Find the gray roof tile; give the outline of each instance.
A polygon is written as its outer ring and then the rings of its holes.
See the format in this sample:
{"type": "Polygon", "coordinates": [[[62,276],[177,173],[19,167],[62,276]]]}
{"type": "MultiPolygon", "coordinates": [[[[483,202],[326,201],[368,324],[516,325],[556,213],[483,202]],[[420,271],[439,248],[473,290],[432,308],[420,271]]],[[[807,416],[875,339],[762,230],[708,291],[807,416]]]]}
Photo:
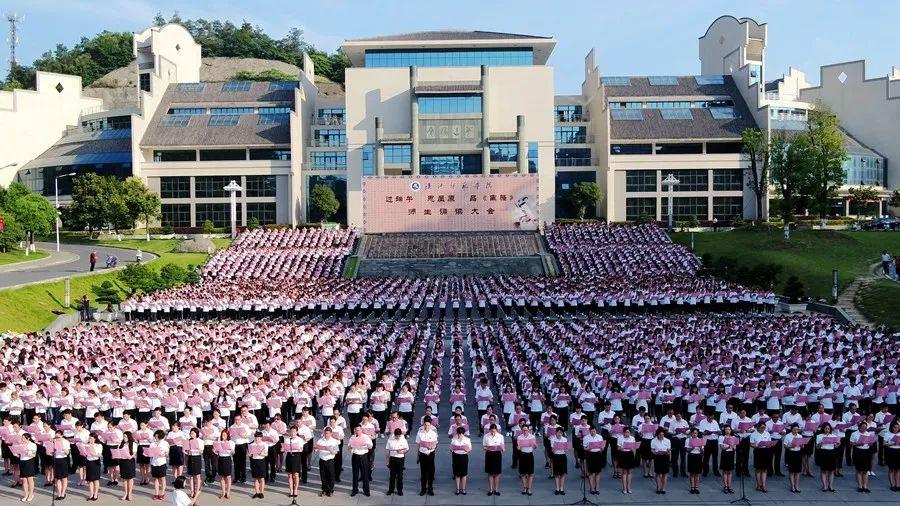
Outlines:
{"type": "Polygon", "coordinates": [[[472,30],[434,30],[387,35],[349,40],[348,42],[368,42],[391,41],[416,41],[439,40],[443,41],[450,40],[502,40],[506,39],[510,40],[521,39],[550,39],[551,37],[499,32],[472,30]]]}

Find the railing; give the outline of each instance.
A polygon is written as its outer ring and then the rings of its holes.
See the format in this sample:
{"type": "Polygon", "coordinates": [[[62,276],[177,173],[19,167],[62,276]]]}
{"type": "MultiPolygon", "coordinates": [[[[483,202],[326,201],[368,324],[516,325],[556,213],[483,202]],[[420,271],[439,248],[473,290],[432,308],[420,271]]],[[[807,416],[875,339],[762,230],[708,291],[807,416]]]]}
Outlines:
{"type": "Polygon", "coordinates": [[[578,144],[593,143],[593,136],[586,135],[584,136],[568,136],[561,138],[556,139],[556,144],[578,144]]]}
{"type": "Polygon", "coordinates": [[[329,140],[317,139],[312,139],[310,142],[312,147],[325,147],[346,148],[346,140],[342,141],[329,140]]]}
{"type": "Polygon", "coordinates": [[[592,165],[592,158],[555,158],[555,166],[560,167],[590,166],[592,165]]]}
{"type": "Polygon", "coordinates": [[[155,65],[154,62],[150,61],[152,62],[140,63],[138,65],[138,69],[140,70],[144,70],[153,69],[155,65]]]}
{"type": "Polygon", "coordinates": [[[333,116],[331,117],[315,117],[312,121],[314,125],[335,126],[341,126],[346,125],[346,118],[342,116],[333,116]]]}
{"type": "Polygon", "coordinates": [[[589,115],[582,113],[583,114],[574,113],[572,114],[561,114],[557,115],[556,121],[559,123],[581,122],[585,122],[589,121],[589,115]]]}
{"type": "Polygon", "coordinates": [[[766,92],[764,97],[768,100],[780,100],[780,96],[778,92],[766,92]]]}

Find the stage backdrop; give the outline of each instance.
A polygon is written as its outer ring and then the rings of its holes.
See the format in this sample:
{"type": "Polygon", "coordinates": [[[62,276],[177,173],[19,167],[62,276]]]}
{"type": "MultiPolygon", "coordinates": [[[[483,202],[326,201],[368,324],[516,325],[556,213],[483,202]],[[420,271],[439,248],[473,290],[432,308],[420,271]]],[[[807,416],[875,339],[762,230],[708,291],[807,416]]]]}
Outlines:
{"type": "Polygon", "coordinates": [[[476,175],[363,177],[363,199],[364,229],[368,233],[494,231],[537,230],[539,217],[538,200],[538,179],[536,174],[510,174],[506,175],[476,175]]]}

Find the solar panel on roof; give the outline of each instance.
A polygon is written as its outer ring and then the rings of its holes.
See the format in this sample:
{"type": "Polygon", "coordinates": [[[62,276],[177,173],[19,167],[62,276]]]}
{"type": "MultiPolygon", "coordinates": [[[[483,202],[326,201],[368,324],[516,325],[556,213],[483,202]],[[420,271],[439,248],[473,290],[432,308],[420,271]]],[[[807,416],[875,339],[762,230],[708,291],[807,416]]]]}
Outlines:
{"type": "Polygon", "coordinates": [[[638,121],[643,120],[642,110],[638,109],[613,109],[610,111],[612,119],[617,120],[627,120],[638,121]]]}
{"type": "Polygon", "coordinates": [[[229,81],[222,84],[222,92],[230,92],[249,91],[251,87],[251,81],[229,81]]]}
{"type": "Polygon", "coordinates": [[[648,79],[650,85],[677,85],[678,81],[677,77],[671,76],[649,76],[648,79]]]}
{"type": "Polygon", "coordinates": [[[180,83],[176,85],[176,90],[182,92],[196,92],[203,91],[205,87],[205,83],[198,82],[196,83],[180,83]]]}
{"type": "Polygon", "coordinates": [[[209,119],[208,126],[233,126],[238,124],[240,116],[235,114],[233,115],[226,115],[211,115],[209,119]]]}
{"type": "Polygon", "coordinates": [[[692,114],[690,109],[660,109],[661,114],[663,119],[672,120],[693,120],[692,114]]]}
{"type": "Polygon", "coordinates": [[[740,116],[739,112],[735,108],[731,107],[711,107],[709,109],[710,113],[714,119],[730,119],[739,118],[740,116]]]}
{"type": "Polygon", "coordinates": [[[724,85],[724,76],[695,76],[695,80],[698,85],[724,85]]]}
{"type": "Polygon", "coordinates": [[[608,77],[602,77],[601,80],[604,85],[609,86],[630,86],[630,77],[622,77],[610,76],[608,77]]]}
{"type": "Polygon", "coordinates": [[[274,91],[289,90],[298,87],[298,81],[273,81],[269,83],[269,91],[274,91]]]}
{"type": "Polygon", "coordinates": [[[160,126],[165,127],[185,127],[189,124],[191,116],[187,115],[167,115],[162,118],[160,122],[160,126]]]}

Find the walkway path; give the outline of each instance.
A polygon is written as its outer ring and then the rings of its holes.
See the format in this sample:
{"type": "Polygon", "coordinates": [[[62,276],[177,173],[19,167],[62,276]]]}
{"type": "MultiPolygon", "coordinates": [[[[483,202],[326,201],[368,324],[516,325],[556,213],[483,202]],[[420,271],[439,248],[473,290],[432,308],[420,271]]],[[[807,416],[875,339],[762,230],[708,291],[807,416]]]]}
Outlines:
{"type": "Polygon", "coordinates": [[[855,323],[872,327],[873,323],[868,320],[857,308],[855,304],[855,298],[860,288],[866,283],[880,279],[886,279],[881,273],[881,262],[870,265],[868,270],[869,274],[859,277],[844,290],[839,297],[836,306],[845,312],[851,320],[855,323]]]}
{"type": "MultiPolygon", "coordinates": [[[[103,267],[107,255],[114,255],[119,258],[118,266],[123,269],[126,264],[134,263],[136,250],[83,244],[62,244],[60,253],[55,251],[56,247],[55,243],[39,242],[35,244],[38,249],[48,252],[49,256],[31,262],[20,262],[0,267],[0,289],[14,287],[60,279],[70,276],[81,276],[91,274],[88,261],[91,251],[97,251],[98,260],[95,273],[109,270],[103,267]]],[[[156,259],[157,255],[145,251],[143,255],[144,262],[156,259]]]]}

